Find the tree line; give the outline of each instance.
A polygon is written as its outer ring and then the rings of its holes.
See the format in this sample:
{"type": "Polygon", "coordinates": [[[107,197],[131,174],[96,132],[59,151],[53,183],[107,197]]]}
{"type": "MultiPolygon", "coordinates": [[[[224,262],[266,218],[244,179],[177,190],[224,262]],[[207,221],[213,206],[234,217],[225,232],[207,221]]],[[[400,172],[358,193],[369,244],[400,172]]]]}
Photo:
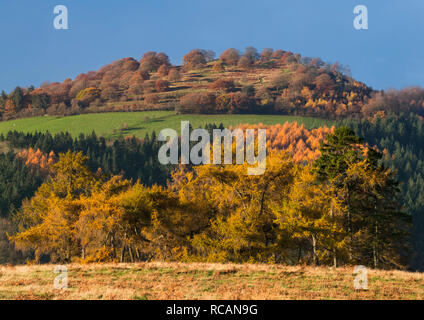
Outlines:
{"type": "Polygon", "coordinates": [[[95,262],[108,261],[146,261],[153,260],[231,262],[254,262],[323,265],[339,265],[363,264],[377,268],[404,268],[408,263],[408,234],[410,226],[409,216],[403,211],[397,198],[398,188],[394,173],[378,162],[382,155],[372,148],[365,152],[361,141],[351,129],[343,127],[335,130],[321,146],[321,156],[311,164],[297,164],[285,151],[273,152],[268,156],[266,173],[261,176],[245,176],[246,165],[204,165],[193,167],[181,167],[174,171],[167,186],[146,186],[140,181],[133,183],[119,175],[110,177],[90,170],[87,157],[80,152],[60,153],[58,162],[52,166],[52,174],[40,187],[32,198],[26,201],[14,218],[20,229],[9,238],[19,249],[33,251],[36,260],[45,259],[64,262],[77,261],[95,262]]]}
{"type": "MultiPolygon", "coordinates": [[[[398,187],[400,191],[398,199],[400,205],[413,220],[412,234],[411,241],[413,245],[413,250],[411,256],[413,269],[419,268],[423,265],[422,254],[423,250],[422,241],[423,225],[422,200],[424,192],[423,180],[422,149],[423,133],[421,120],[419,115],[406,114],[400,115],[393,115],[384,117],[377,115],[370,120],[351,120],[340,122],[336,126],[349,126],[361,136],[366,137],[365,141],[368,146],[377,146],[382,154],[381,162],[397,174],[395,178],[401,182],[398,187]]],[[[82,151],[85,155],[91,154],[86,163],[92,172],[98,172],[110,176],[122,174],[125,179],[140,180],[142,184],[149,187],[156,184],[166,187],[166,181],[170,179],[172,168],[157,167],[163,173],[160,175],[150,169],[151,163],[157,163],[158,144],[153,148],[155,136],[147,139],[120,139],[121,149],[112,151],[114,143],[94,135],[82,136],[74,139],[68,134],[63,133],[53,136],[48,133],[27,134],[14,132],[10,132],[6,137],[0,136],[2,140],[6,140],[13,148],[20,149],[34,148],[41,149],[46,156],[54,150],[56,157],[59,153],[71,150],[75,152],[82,151]],[[114,171],[100,161],[102,152],[116,155],[115,160],[108,162],[117,164],[114,171]],[[140,166],[138,153],[132,153],[136,149],[141,150],[152,150],[144,154],[150,154],[149,163],[144,166],[140,166]],[[127,170],[135,167],[140,170],[127,170]],[[144,140],[147,144],[143,148],[144,140]]],[[[10,214],[19,209],[24,198],[31,198],[37,189],[46,178],[41,167],[24,165],[29,160],[11,152],[2,156],[3,176],[1,187],[2,216],[7,218],[2,225],[6,231],[11,231],[14,227],[10,225],[10,214]]],[[[332,130],[322,128],[310,131],[300,127],[287,124],[273,129],[268,132],[268,147],[272,149],[289,151],[291,159],[298,165],[314,162],[322,153],[317,151],[317,146],[332,130]]],[[[218,127],[214,125],[208,125],[206,129],[211,130],[218,127]]],[[[10,246],[5,239],[4,246],[10,246]]],[[[177,177],[174,172],[173,179],[177,177]]]]}
{"type": "Polygon", "coordinates": [[[26,149],[31,148],[48,154],[52,152],[56,154],[65,153],[70,150],[76,152],[80,151],[89,157],[88,165],[92,171],[101,169],[104,174],[111,175],[123,174],[124,178],[136,180],[141,179],[145,185],[159,184],[164,185],[169,177],[171,168],[160,164],[157,160],[157,156],[162,143],[157,140],[155,131],[151,135],[147,134],[143,139],[138,139],[134,137],[120,137],[115,140],[107,140],[103,137],[98,137],[94,132],[89,135],[80,134],[77,138],[73,138],[69,133],[59,133],[52,136],[49,132],[43,133],[39,132],[31,133],[26,133],[14,131],[9,131],[6,136],[0,134],[0,141],[6,141],[11,148],[20,149],[26,149]]]}

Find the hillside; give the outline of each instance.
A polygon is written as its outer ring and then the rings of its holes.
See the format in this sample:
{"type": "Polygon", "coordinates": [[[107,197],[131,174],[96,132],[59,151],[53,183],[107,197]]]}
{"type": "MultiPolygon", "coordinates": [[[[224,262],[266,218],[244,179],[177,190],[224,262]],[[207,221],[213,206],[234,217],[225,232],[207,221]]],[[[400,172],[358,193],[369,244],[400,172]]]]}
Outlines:
{"type": "Polygon", "coordinates": [[[401,300],[413,299],[422,300],[424,296],[424,274],[411,272],[370,270],[368,279],[369,291],[358,291],[354,289],[354,279],[353,268],[341,268],[335,269],[323,267],[289,267],[274,265],[203,264],[161,263],[152,262],[150,263],[124,264],[108,264],[68,265],[68,290],[55,290],[53,284],[55,276],[55,265],[0,267],[0,299],[28,299],[32,300],[69,299],[86,300],[113,299],[151,300],[164,299],[189,300],[206,299],[230,300],[237,299],[247,300],[306,299],[317,299],[388,300],[392,299],[401,300]]]}
{"type": "Polygon", "coordinates": [[[139,61],[133,58],[121,59],[103,67],[99,70],[81,74],[74,79],[67,79],[63,82],[45,83],[39,88],[17,88],[9,93],[3,92],[0,96],[0,114],[2,120],[43,115],[69,115],[98,112],[117,111],[173,110],[183,113],[255,113],[324,116],[333,118],[362,114],[373,92],[371,88],[349,76],[349,70],[337,63],[330,65],[317,58],[313,59],[281,50],[265,49],[259,54],[255,48],[249,47],[243,52],[233,49],[225,50],[217,60],[214,52],[197,49],[185,54],[182,66],[172,66],[166,53],[146,52],[139,61]]]}
{"type": "Polygon", "coordinates": [[[181,114],[263,114],[309,116],[336,119],[352,117],[361,118],[379,113],[402,112],[424,115],[424,89],[417,87],[406,88],[402,90],[375,91],[364,83],[358,81],[351,76],[349,69],[338,63],[330,64],[324,62],[319,58],[310,58],[282,50],[264,49],[260,54],[254,47],[247,47],[244,52],[233,49],[226,49],[217,59],[214,52],[198,49],[192,50],[184,56],[182,65],[172,65],[168,56],[164,53],[150,52],[144,53],[140,60],[132,58],[123,58],[94,71],[81,74],[74,79],[51,83],[47,81],[38,88],[31,86],[27,88],[17,87],[9,93],[2,91],[0,95],[0,120],[6,120],[39,116],[65,116],[81,114],[126,111],[175,111],[181,114]]]}

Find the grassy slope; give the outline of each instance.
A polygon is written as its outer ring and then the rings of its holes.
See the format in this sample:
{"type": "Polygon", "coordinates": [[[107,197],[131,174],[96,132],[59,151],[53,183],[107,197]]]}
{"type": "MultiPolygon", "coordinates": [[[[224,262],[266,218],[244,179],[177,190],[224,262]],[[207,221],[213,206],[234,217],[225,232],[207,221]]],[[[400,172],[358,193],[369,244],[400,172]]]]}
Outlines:
{"type": "Polygon", "coordinates": [[[201,127],[208,123],[214,123],[218,125],[222,122],[225,127],[246,123],[257,124],[255,123],[273,124],[297,121],[304,124],[308,128],[315,128],[324,125],[332,126],[332,122],[328,120],[304,117],[273,115],[176,115],[174,112],[164,111],[129,112],[113,113],[89,114],[66,117],[52,117],[48,116],[15,120],[4,122],[0,122],[0,133],[6,134],[9,130],[14,130],[27,132],[42,131],[49,131],[52,133],[57,133],[63,131],[67,131],[76,136],[80,133],[90,134],[93,130],[99,135],[103,135],[109,138],[115,138],[121,134],[126,135],[134,135],[137,137],[144,137],[146,133],[156,131],[156,133],[165,128],[179,129],[181,126],[181,121],[189,121],[193,127],[201,127]],[[121,130],[124,123],[127,125],[128,129],[121,130]]]}
{"type": "Polygon", "coordinates": [[[197,264],[160,263],[140,263],[136,264],[102,264],[80,265],[74,264],[68,266],[68,290],[56,290],[53,286],[55,275],[53,265],[21,266],[0,266],[0,299],[424,299],[424,274],[395,271],[369,271],[369,291],[355,291],[353,284],[354,277],[352,268],[337,268],[288,267],[273,265],[197,264]]]}

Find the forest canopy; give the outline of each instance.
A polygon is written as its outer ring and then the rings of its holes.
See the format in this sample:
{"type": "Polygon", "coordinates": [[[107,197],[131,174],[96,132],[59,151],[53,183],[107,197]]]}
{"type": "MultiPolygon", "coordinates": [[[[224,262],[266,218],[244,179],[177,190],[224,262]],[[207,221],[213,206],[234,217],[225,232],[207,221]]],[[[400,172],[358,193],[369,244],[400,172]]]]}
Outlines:
{"type": "Polygon", "coordinates": [[[360,140],[351,129],[342,127],[327,135],[327,142],[321,144],[321,156],[310,164],[298,164],[284,151],[273,151],[267,160],[267,172],[262,176],[246,176],[244,165],[203,165],[176,169],[166,187],[144,185],[140,181],[133,183],[119,175],[107,176],[89,169],[87,157],[80,152],[60,153],[58,161],[52,166],[50,176],[38,189],[33,197],[25,202],[14,218],[20,230],[9,238],[20,249],[34,251],[36,261],[47,255],[51,261],[63,262],[80,261],[143,261],[157,259],[177,261],[250,262],[326,265],[364,264],[378,268],[401,268],[407,265],[409,218],[396,201],[399,192],[394,173],[377,162],[382,154],[371,148],[365,154],[360,140]]]}

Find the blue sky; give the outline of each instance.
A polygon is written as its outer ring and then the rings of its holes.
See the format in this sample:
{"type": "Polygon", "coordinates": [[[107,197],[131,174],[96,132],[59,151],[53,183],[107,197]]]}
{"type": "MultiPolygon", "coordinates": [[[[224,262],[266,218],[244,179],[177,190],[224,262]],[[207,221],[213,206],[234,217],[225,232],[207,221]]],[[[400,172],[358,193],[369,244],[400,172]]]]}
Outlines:
{"type": "Polygon", "coordinates": [[[424,86],[424,0],[260,0],[124,0],[120,1],[80,0],[27,0],[11,1],[1,0],[0,8],[0,88],[9,91],[16,86],[40,85],[44,81],[62,81],[68,77],[73,78],[81,73],[96,69],[117,59],[130,56],[139,59],[143,52],[152,50],[167,52],[174,64],[180,64],[183,55],[193,48],[211,49],[218,53],[231,46],[241,50],[250,45],[260,49],[267,47],[284,49],[312,57],[319,57],[328,62],[339,62],[350,67],[355,78],[366,83],[375,89],[400,88],[412,85],[424,86]],[[369,12],[369,30],[356,31],[353,27],[353,8],[360,4],[367,5],[369,12]],[[69,12],[69,30],[55,30],[53,26],[53,10],[56,5],[67,5],[69,12]]]}

